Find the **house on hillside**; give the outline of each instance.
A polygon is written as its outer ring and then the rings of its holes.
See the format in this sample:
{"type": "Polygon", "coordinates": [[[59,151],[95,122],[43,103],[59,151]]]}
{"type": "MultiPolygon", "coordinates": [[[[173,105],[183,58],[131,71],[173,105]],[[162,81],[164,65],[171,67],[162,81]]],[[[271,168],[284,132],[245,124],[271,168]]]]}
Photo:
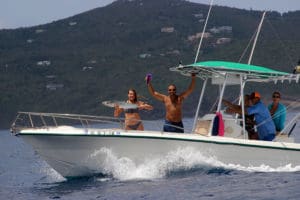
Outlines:
{"type": "Polygon", "coordinates": [[[165,53],[168,55],[180,55],[180,51],[175,49],[176,50],[168,51],[165,53]]]}
{"type": "Polygon", "coordinates": [[[230,26],[221,26],[219,27],[214,27],[208,30],[211,31],[209,32],[216,34],[224,32],[231,33],[232,31],[232,27],[230,26]]]}
{"type": "Polygon", "coordinates": [[[140,58],[144,59],[147,58],[151,57],[151,54],[147,53],[143,53],[145,54],[140,54],[139,57],[140,58]]]}
{"type": "Polygon", "coordinates": [[[88,66],[84,66],[82,69],[82,71],[88,71],[93,69],[93,67],[88,66]]]}
{"type": "Polygon", "coordinates": [[[163,27],[162,29],[161,27],[161,32],[166,33],[173,33],[175,31],[174,27],[163,27]]]}
{"type": "Polygon", "coordinates": [[[45,77],[48,79],[55,79],[56,77],[56,75],[46,75],[45,77]]]}
{"type": "Polygon", "coordinates": [[[96,64],[97,62],[97,60],[90,60],[86,63],[91,64],[96,64]]]}
{"type": "Polygon", "coordinates": [[[56,90],[64,87],[64,84],[50,83],[46,85],[46,89],[49,90],[56,90]]]}
{"type": "Polygon", "coordinates": [[[203,18],[204,15],[201,13],[196,13],[198,14],[194,14],[192,15],[196,18],[203,18]]]}
{"type": "Polygon", "coordinates": [[[50,66],[51,65],[51,61],[45,60],[43,61],[38,61],[36,64],[36,65],[41,66],[50,66]]]}
{"type": "Polygon", "coordinates": [[[71,22],[69,22],[70,27],[71,26],[73,26],[77,25],[77,22],[73,21],[71,22]]]}
{"type": "Polygon", "coordinates": [[[32,39],[27,39],[27,43],[31,43],[35,40],[32,39]]]}
{"type": "Polygon", "coordinates": [[[202,33],[197,33],[194,35],[192,35],[188,36],[188,41],[193,42],[195,40],[197,40],[202,37],[203,34],[203,38],[207,38],[211,37],[211,34],[208,32],[203,33],[201,32],[202,33]]]}
{"type": "Polygon", "coordinates": [[[45,32],[45,30],[43,29],[36,29],[35,32],[37,34],[45,32]]]}
{"type": "Polygon", "coordinates": [[[216,44],[220,45],[223,44],[230,43],[231,42],[231,38],[218,38],[216,42],[216,44]]]}

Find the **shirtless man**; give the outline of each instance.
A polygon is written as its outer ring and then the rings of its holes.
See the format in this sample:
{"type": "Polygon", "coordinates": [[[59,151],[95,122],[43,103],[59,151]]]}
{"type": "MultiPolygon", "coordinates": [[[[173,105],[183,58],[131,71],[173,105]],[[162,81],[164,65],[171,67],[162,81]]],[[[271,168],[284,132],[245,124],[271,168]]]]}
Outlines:
{"type": "Polygon", "coordinates": [[[192,74],[192,80],[187,90],[183,92],[179,95],[176,94],[176,86],[172,84],[168,86],[168,95],[166,95],[159,93],[154,90],[150,80],[147,84],[150,94],[158,100],[163,102],[165,106],[166,109],[165,122],[163,129],[164,132],[174,132],[183,133],[184,129],[182,121],[182,103],[185,98],[189,95],[191,94],[195,87],[195,78],[196,78],[195,74],[192,74]]]}

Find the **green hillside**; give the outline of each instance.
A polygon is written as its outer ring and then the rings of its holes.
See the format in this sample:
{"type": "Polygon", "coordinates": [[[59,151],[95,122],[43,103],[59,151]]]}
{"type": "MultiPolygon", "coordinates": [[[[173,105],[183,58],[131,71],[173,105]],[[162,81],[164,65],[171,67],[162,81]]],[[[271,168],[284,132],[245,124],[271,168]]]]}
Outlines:
{"type": "MultiPolygon", "coordinates": [[[[11,30],[0,30],[0,87],[1,91],[0,102],[0,127],[7,129],[18,111],[74,113],[97,115],[112,115],[112,109],[102,106],[100,102],[107,100],[121,100],[127,98],[127,90],[134,87],[145,100],[156,107],[152,113],[144,113],[144,118],[163,118],[164,109],[162,104],[149,96],[144,80],[145,75],[150,71],[153,75],[153,85],[158,91],[166,92],[166,88],[169,83],[175,83],[180,91],[185,89],[189,83],[190,79],[169,71],[169,67],[176,65],[181,61],[186,64],[193,63],[199,41],[199,35],[202,31],[208,9],[207,5],[197,4],[180,0],[119,0],[105,7],[92,10],[69,18],[38,26],[11,30]]],[[[262,12],[244,10],[226,7],[214,6],[211,15],[207,28],[208,36],[204,40],[203,46],[199,60],[219,60],[238,61],[249,42],[260,20],[262,12]]],[[[300,46],[300,11],[282,14],[275,12],[268,13],[254,54],[253,64],[269,67],[291,73],[299,58],[300,46]]],[[[297,94],[296,98],[300,99],[300,91],[299,84],[288,85],[268,86],[263,85],[258,89],[267,96],[276,88],[288,96],[297,94]]],[[[199,95],[201,84],[200,79],[192,96],[188,98],[184,108],[184,115],[188,116],[193,114],[199,95]]],[[[205,102],[209,101],[217,89],[211,86],[211,92],[205,95],[205,102]]],[[[248,52],[241,62],[247,62],[248,52]]],[[[249,91],[254,89],[250,86],[249,91]]]]}

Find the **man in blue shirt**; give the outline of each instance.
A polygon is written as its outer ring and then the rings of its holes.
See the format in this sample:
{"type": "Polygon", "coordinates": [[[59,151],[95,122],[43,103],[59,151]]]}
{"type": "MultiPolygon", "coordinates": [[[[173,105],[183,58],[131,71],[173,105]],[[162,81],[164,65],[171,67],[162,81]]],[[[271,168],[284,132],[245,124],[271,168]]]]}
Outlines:
{"type": "Polygon", "coordinates": [[[252,115],[253,113],[255,120],[259,138],[260,140],[271,141],[275,138],[275,126],[270,114],[270,113],[266,106],[261,102],[260,98],[260,94],[257,92],[253,92],[250,97],[253,104],[252,106],[248,107],[246,111],[248,115],[252,115]]]}
{"type": "Polygon", "coordinates": [[[273,101],[268,107],[269,110],[272,117],[273,121],[275,125],[276,131],[279,132],[283,130],[285,124],[286,116],[286,107],[282,104],[279,102],[281,98],[281,94],[277,91],[275,91],[272,96],[273,101]]]}

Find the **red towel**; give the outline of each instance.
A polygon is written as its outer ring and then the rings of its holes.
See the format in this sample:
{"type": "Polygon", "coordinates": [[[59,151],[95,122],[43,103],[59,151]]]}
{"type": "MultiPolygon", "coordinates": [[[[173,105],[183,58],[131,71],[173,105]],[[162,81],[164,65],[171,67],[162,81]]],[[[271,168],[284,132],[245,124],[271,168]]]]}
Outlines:
{"type": "Polygon", "coordinates": [[[216,115],[217,116],[219,120],[218,129],[218,135],[220,136],[224,136],[224,122],[222,116],[223,115],[219,112],[217,112],[216,115]]]}

